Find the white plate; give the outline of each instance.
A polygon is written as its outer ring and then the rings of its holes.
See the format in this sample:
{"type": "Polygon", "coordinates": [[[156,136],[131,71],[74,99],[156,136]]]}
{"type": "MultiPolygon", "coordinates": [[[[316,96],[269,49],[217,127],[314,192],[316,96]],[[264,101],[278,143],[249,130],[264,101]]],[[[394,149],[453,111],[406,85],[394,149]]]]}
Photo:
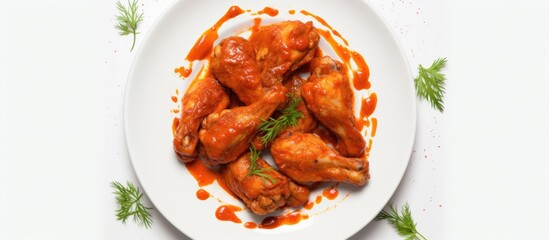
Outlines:
{"type": "MultiPolygon", "coordinates": [[[[229,1],[204,0],[200,1],[184,0],[176,2],[163,14],[146,35],[136,55],[127,83],[124,112],[124,120],[127,144],[133,166],[140,183],[156,209],[178,229],[193,239],[218,239],[222,238],[241,239],[310,239],[316,237],[323,239],[339,239],[348,238],[369,223],[388,201],[396,189],[406,169],[414,141],[416,122],[416,100],[408,63],[396,39],[378,13],[364,1],[300,0],[259,1],[255,0],[229,1]],[[298,13],[303,9],[322,17],[348,40],[350,48],[362,54],[370,67],[372,88],[379,98],[374,115],[379,121],[369,158],[371,179],[365,187],[357,188],[340,185],[340,197],[333,201],[325,200],[308,212],[310,218],[292,226],[284,226],[271,230],[256,229],[250,230],[238,224],[216,220],[214,213],[220,204],[213,199],[199,201],[195,194],[199,188],[196,182],[174,155],[172,144],[172,120],[177,115],[170,111],[178,106],[169,99],[178,88],[180,99],[190,81],[181,79],[173,73],[175,68],[186,65],[184,57],[204,30],[213,25],[227,10],[231,5],[237,5],[243,9],[260,10],[267,6],[280,10],[280,14],[274,18],[261,14],[264,21],[291,19],[309,20],[313,19],[298,13]],[[352,192],[348,198],[341,200],[348,191],[352,192]],[[290,9],[297,10],[294,15],[287,14],[290,9]],[[316,214],[328,208],[324,213],[316,214]]],[[[251,25],[253,17],[247,12],[226,23],[219,32],[221,39],[251,25]]],[[[236,205],[243,205],[227,197],[215,182],[205,189],[217,197],[236,205]]],[[[241,212],[239,216],[246,222],[249,213],[241,212]]],[[[319,193],[311,194],[311,201],[319,193]]],[[[360,92],[354,98],[360,101],[360,92]]]]}

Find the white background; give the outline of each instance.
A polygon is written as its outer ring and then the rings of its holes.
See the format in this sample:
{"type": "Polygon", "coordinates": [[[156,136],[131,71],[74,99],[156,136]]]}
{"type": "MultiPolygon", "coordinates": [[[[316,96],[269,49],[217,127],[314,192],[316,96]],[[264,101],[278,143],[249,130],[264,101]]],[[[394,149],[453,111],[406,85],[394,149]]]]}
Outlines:
{"type": "MultiPolygon", "coordinates": [[[[401,41],[414,73],[418,64],[428,65],[438,57],[448,57],[445,110],[442,114],[434,110],[424,101],[418,102],[418,127],[415,145],[408,170],[392,200],[397,205],[409,202],[420,231],[429,239],[549,239],[546,228],[549,224],[549,163],[549,0],[508,1],[496,0],[416,0],[369,0],[382,15],[401,41]]],[[[187,239],[155,211],[153,229],[145,229],[132,223],[122,224],[115,220],[114,213],[116,206],[108,182],[130,180],[138,184],[125,149],[122,114],[125,80],[135,52],[129,52],[132,38],[119,36],[114,28],[116,11],[114,1],[71,0],[27,1],[0,0],[0,239],[187,239]]],[[[136,45],[171,1],[167,0],[141,0],[145,14],[136,45]]],[[[352,239],[401,239],[386,222],[372,222],[352,239]]]]}

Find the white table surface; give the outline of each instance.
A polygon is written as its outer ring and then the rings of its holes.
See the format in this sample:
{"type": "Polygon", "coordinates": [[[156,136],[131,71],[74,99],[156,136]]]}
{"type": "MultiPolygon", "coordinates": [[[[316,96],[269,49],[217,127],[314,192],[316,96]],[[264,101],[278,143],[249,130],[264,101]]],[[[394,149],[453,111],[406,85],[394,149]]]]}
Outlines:
{"type": "MultiPolygon", "coordinates": [[[[398,205],[409,202],[419,231],[429,239],[549,239],[546,229],[549,223],[549,176],[549,0],[506,1],[440,0],[368,0],[380,11],[400,40],[414,72],[418,64],[429,65],[438,57],[448,57],[445,113],[439,113],[423,100],[418,102],[418,120],[416,141],[407,172],[391,201],[398,205]]],[[[123,224],[115,220],[116,205],[109,182],[130,180],[138,184],[125,147],[122,112],[126,78],[135,53],[129,51],[132,38],[119,36],[114,28],[116,10],[114,1],[74,0],[27,1],[0,0],[0,239],[189,239],[153,210],[153,228],[147,229],[131,223],[123,224]]],[[[371,222],[351,239],[401,239],[386,222],[371,222]]],[[[145,34],[171,0],[141,0],[140,8],[146,12],[139,31],[145,34]]],[[[137,36],[136,49],[140,46],[143,34],[137,36]]]]}

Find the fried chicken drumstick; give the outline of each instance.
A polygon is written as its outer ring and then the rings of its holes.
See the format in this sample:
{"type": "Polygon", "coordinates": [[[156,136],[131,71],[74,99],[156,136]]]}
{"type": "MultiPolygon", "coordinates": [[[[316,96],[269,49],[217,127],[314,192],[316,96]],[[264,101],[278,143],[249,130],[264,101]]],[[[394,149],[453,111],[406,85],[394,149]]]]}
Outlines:
{"type": "Polygon", "coordinates": [[[281,172],[298,183],[305,183],[329,181],[333,181],[349,183],[355,185],[363,185],[369,178],[369,164],[367,160],[362,158],[348,158],[341,155],[323,142],[320,138],[312,134],[308,133],[293,132],[276,139],[271,147],[271,153],[276,164],[281,172]]]}
{"type": "Polygon", "coordinates": [[[315,58],[311,63],[311,74],[307,82],[302,85],[302,95],[305,101],[307,107],[320,122],[334,133],[337,137],[338,142],[336,148],[338,152],[347,157],[358,157],[364,152],[366,143],[363,137],[356,127],[356,120],[353,109],[353,92],[351,88],[349,80],[345,74],[341,63],[334,60],[326,55],[325,57],[315,58]]]}
{"type": "Polygon", "coordinates": [[[255,213],[261,215],[270,213],[284,206],[298,207],[304,205],[309,200],[310,191],[306,188],[296,184],[273,168],[264,160],[261,158],[256,159],[256,164],[262,169],[267,169],[263,173],[269,175],[273,180],[266,179],[256,175],[248,175],[251,163],[250,155],[247,151],[236,160],[222,166],[220,170],[220,173],[224,181],[233,193],[234,193],[255,213]]]}

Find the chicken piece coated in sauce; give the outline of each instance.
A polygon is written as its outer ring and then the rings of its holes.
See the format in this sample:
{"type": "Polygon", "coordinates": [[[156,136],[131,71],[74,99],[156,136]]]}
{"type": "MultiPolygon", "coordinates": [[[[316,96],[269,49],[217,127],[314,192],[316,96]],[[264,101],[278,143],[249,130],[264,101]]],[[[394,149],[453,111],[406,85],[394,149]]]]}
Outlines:
{"type": "Polygon", "coordinates": [[[263,171],[263,173],[273,178],[274,182],[266,178],[262,179],[262,177],[254,174],[248,175],[251,162],[249,152],[245,152],[236,160],[224,165],[220,169],[220,173],[224,181],[231,191],[236,195],[255,213],[261,215],[270,213],[286,205],[294,207],[302,206],[308,201],[310,193],[308,189],[296,184],[273,168],[262,158],[258,158],[256,161],[257,166],[262,169],[271,169],[263,171]]]}
{"type": "Polygon", "coordinates": [[[262,72],[264,87],[268,87],[281,82],[292,72],[301,66],[311,61],[314,57],[317,46],[320,38],[316,29],[311,22],[304,23],[300,21],[286,21],[260,27],[258,31],[251,34],[250,41],[254,46],[256,53],[256,59],[262,72]]]}
{"type": "MultiPolygon", "coordinates": [[[[302,113],[302,117],[298,118],[297,125],[291,126],[287,128],[281,133],[290,131],[291,132],[302,132],[307,133],[312,131],[317,128],[318,124],[317,120],[309,111],[306,106],[304,101],[302,99],[296,109],[298,111],[302,113]]],[[[298,98],[302,98],[301,92],[301,88],[305,80],[298,76],[299,75],[294,75],[287,81],[285,85],[289,90],[290,94],[298,98]]]]}
{"type": "Polygon", "coordinates": [[[205,118],[202,124],[202,128],[199,132],[200,141],[202,146],[200,150],[205,162],[211,165],[215,165],[232,161],[246,151],[251,140],[255,136],[258,131],[257,126],[265,119],[271,116],[280,104],[286,101],[286,88],[281,85],[277,85],[270,88],[261,99],[248,106],[239,107],[231,109],[227,109],[220,112],[212,114],[205,118]]]}
{"type": "MultiPolygon", "coordinates": [[[[283,130],[278,134],[281,135],[286,131],[311,132],[318,127],[318,122],[314,116],[308,111],[303,101],[300,102],[296,109],[298,111],[302,114],[302,117],[298,118],[297,125],[291,126],[283,130]]],[[[301,98],[301,85],[305,80],[298,76],[294,74],[285,84],[285,86],[288,90],[289,94],[297,98],[301,98]]],[[[252,141],[252,143],[256,149],[260,150],[268,148],[271,145],[264,146],[261,140],[262,135],[258,134],[252,141]]],[[[276,118],[277,117],[275,112],[275,116],[272,117],[276,118]]]]}
{"type": "Polygon", "coordinates": [[[186,162],[194,161],[198,154],[196,147],[199,139],[198,134],[200,125],[204,118],[210,114],[215,112],[219,112],[227,107],[229,100],[228,94],[224,90],[222,86],[212,77],[208,77],[203,79],[197,79],[192,82],[181,100],[182,105],[181,110],[181,115],[179,119],[179,123],[176,129],[173,144],[176,154],[181,161],[186,162]]]}
{"type": "Polygon", "coordinates": [[[333,181],[349,183],[355,185],[364,185],[369,178],[369,163],[366,159],[360,158],[348,158],[341,155],[323,142],[320,138],[310,133],[305,133],[293,132],[276,139],[270,149],[274,160],[278,167],[279,171],[298,183],[308,183],[312,182],[333,181]]]}
{"type": "Polygon", "coordinates": [[[211,69],[220,83],[229,88],[235,93],[242,102],[248,105],[260,99],[263,94],[263,87],[261,81],[261,73],[258,65],[255,59],[255,52],[253,47],[249,41],[241,37],[236,36],[232,36],[222,40],[214,49],[214,53],[211,62],[211,69]]]}
{"type": "Polygon", "coordinates": [[[343,155],[349,157],[356,157],[361,155],[364,151],[366,144],[364,139],[356,126],[356,120],[353,110],[353,94],[347,74],[345,74],[341,63],[334,60],[326,55],[325,57],[315,58],[311,63],[311,74],[307,82],[302,85],[302,95],[306,103],[307,107],[321,123],[335,134],[337,138],[337,144],[336,149],[343,155]]]}

